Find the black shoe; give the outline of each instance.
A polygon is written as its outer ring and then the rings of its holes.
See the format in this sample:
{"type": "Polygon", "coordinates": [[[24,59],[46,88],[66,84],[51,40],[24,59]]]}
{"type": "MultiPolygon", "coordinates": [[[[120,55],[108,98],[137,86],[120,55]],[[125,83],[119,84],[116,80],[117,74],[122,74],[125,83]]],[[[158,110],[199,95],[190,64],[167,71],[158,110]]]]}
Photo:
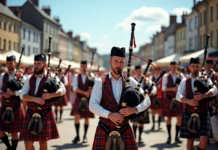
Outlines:
{"type": "Polygon", "coordinates": [[[171,144],[171,137],[168,137],[166,144],[171,144]]]}
{"type": "Polygon", "coordinates": [[[59,119],[59,123],[62,123],[62,119],[59,119]]]}
{"type": "Polygon", "coordinates": [[[80,140],[80,139],[77,135],[74,139],[73,141],[72,139],[72,143],[77,144],[80,140]]]}
{"type": "Polygon", "coordinates": [[[138,142],[139,144],[143,144],[145,142],[141,139],[143,138],[139,138],[138,142]]]}
{"type": "Polygon", "coordinates": [[[178,144],[182,143],[182,142],[177,136],[175,139],[175,143],[179,143],[178,144]]]}
{"type": "Polygon", "coordinates": [[[83,143],[87,143],[87,138],[85,136],[83,139],[83,143]]]}
{"type": "Polygon", "coordinates": [[[151,129],[151,131],[154,131],[154,124],[151,129]]]}

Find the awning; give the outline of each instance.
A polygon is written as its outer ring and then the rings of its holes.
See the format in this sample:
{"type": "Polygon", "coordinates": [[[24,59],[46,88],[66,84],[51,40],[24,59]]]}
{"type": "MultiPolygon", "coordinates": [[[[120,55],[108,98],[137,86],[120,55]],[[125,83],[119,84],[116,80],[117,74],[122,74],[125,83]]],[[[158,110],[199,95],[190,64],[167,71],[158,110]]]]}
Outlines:
{"type": "Polygon", "coordinates": [[[2,64],[6,62],[6,56],[5,56],[1,54],[0,55],[0,63],[2,64]]]}
{"type": "MultiPolygon", "coordinates": [[[[189,54],[180,58],[180,62],[183,63],[187,63],[191,60],[189,59],[193,57],[194,58],[199,57],[201,61],[202,59],[203,61],[204,53],[204,49],[202,50],[200,50],[196,52],[189,54]]],[[[210,55],[210,53],[217,51],[216,49],[212,48],[208,48],[207,50],[207,54],[210,55]]]]}
{"type": "Polygon", "coordinates": [[[160,59],[155,62],[156,64],[156,66],[161,67],[163,67],[168,66],[171,61],[178,61],[181,56],[180,54],[176,53],[171,55],[160,59]]]}

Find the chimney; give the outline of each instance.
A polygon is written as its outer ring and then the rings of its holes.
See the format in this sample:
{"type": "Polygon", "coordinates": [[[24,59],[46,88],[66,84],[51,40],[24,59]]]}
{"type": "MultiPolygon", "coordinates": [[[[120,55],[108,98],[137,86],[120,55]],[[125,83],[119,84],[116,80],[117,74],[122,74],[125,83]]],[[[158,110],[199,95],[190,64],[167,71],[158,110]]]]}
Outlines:
{"type": "Polygon", "coordinates": [[[31,0],[34,5],[38,7],[39,5],[39,0],[31,0]]]}
{"type": "Polygon", "coordinates": [[[165,26],[161,26],[161,31],[165,30],[167,28],[165,26]]]}
{"type": "Polygon", "coordinates": [[[170,15],[170,25],[174,24],[174,22],[175,24],[177,20],[177,16],[175,15],[170,15]]]}
{"type": "Polygon", "coordinates": [[[188,15],[184,12],[182,15],[182,24],[185,24],[185,17],[188,15]]]}
{"type": "Polygon", "coordinates": [[[0,4],[1,3],[5,6],[7,6],[7,0],[0,0],[0,4]]]}
{"type": "Polygon", "coordinates": [[[69,31],[67,32],[68,36],[72,38],[73,36],[73,32],[71,31],[69,31]]]}
{"type": "Polygon", "coordinates": [[[80,36],[78,35],[75,37],[76,41],[80,41],[80,36]]]}
{"type": "Polygon", "coordinates": [[[59,17],[54,17],[54,20],[59,23],[60,21],[59,17]]]}
{"type": "Polygon", "coordinates": [[[45,13],[46,11],[46,15],[47,13],[50,17],[51,14],[51,11],[50,6],[42,6],[42,9],[45,13]]]}
{"type": "Polygon", "coordinates": [[[196,4],[196,0],[193,0],[193,6],[197,5],[196,4]]]}

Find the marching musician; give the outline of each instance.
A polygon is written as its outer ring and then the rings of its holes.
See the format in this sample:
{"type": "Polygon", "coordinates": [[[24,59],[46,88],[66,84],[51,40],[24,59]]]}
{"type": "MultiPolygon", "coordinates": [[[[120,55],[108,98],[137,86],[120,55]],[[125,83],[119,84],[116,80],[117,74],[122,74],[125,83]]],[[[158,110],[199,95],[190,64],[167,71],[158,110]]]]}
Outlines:
{"type": "Polygon", "coordinates": [[[178,87],[178,83],[177,82],[184,78],[184,75],[181,73],[177,71],[177,64],[175,61],[171,61],[173,62],[170,62],[170,71],[163,76],[162,85],[163,96],[162,111],[162,115],[167,117],[166,123],[167,123],[168,138],[166,143],[169,144],[171,143],[171,123],[172,117],[176,117],[177,121],[176,125],[176,129],[175,142],[177,143],[181,143],[181,142],[178,135],[179,135],[180,127],[181,123],[181,119],[183,108],[182,104],[176,101],[176,94],[178,87]]]}
{"type": "MultiPolygon", "coordinates": [[[[121,109],[122,97],[122,92],[124,88],[123,82],[119,74],[119,70],[124,68],[125,62],[125,48],[112,47],[111,51],[110,58],[109,62],[111,66],[111,71],[107,74],[97,79],[93,88],[90,100],[90,106],[89,104],[90,111],[99,116],[100,116],[99,120],[99,124],[97,127],[95,136],[92,149],[95,150],[95,149],[104,150],[106,143],[107,139],[109,136],[106,129],[101,126],[107,127],[111,131],[115,130],[116,126],[121,125],[119,130],[122,134],[121,135],[125,146],[125,150],[134,150],[138,149],[136,143],[136,141],[130,126],[128,122],[128,117],[129,115],[141,112],[148,108],[150,104],[150,99],[146,94],[146,97],[138,106],[134,107],[128,107],[121,109]]],[[[131,76],[130,78],[130,86],[134,88],[136,87],[137,83],[131,76]]],[[[143,91],[140,87],[141,94],[143,91]]]]}
{"type": "MultiPolygon", "coordinates": [[[[10,87],[7,87],[7,81],[15,78],[16,66],[16,58],[13,54],[12,56],[8,56],[6,59],[6,64],[8,71],[9,72],[2,73],[0,77],[0,93],[2,97],[2,106],[0,109],[0,118],[2,118],[3,115],[6,110],[6,108],[10,107],[13,109],[14,119],[12,123],[6,123],[1,119],[0,124],[0,137],[2,141],[6,146],[8,150],[9,149],[16,150],[18,143],[19,138],[18,136],[18,132],[21,132],[22,126],[23,120],[24,122],[24,115],[25,113],[21,99],[19,97],[20,91],[12,91],[8,89],[10,87]],[[4,133],[6,132],[11,133],[12,137],[11,145],[8,139],[8,136],[4,133]],[[10,102],[7,101],[9,100],[10,102]]],[[[19,78],[21,77],[21,73],[18,72],[17,74],[17,78],[19,78]]],[[[23,77],[22,80],[23,83],[25,81],[25,77],[23,77]]]]}
{"type": "MultiPolygon", "coordinates": [[[[140,144],[144,143],[141,137],[142,131],[143,133],[144,125],[144,124],[149,123],[149,115],[144,116],[146,117],[138,117],[135,119],[133,119],[133,131],[136,138],[136,132],[137,128],[139,128],[138,132],[139,130],[138,143],[140,144]]],[[[136,65],[135,68],[135,76],[134,78],[138,83],[142,75],[142,70],[141,65],[136,65]]],[[[144,90],[148,89],[151,85],[152,81],[146,76],[145,75],[144,82],[142,82],[141,87],[144,90]]],[[[155,94],[156,96],[157,91],[155,86],[153,86],[151,93],[149,95],[151,99],[152,102],[152,98],[155,94]]],[[[146,113],[148,114],[147,111],[146,113]]]]}
{"type": "MultiPolygon", "coordinates": [[[[205,98],[211,97],[216,95],[217,94],[217,90],[216,86],[213,86],[208,92],[204,94],[200,93],[194,94],[195,92],[194,83],[197,78],[198,80],[198,77],[200,69],[199,58],[190,58],[190,63],[188,67],[191,73],[190,77],[184,78],[179,85],[176,97],[177,100],[185,104],[185,108],[182,115],[181,132],[180,137],[182,138],[186,138],[187,140],[187,150],[194,150],[194,138],[199,138],[200,136],[200,142],[198,148],[198,150],[206,150],[207,146],[208,138],[210,134],[210,124],[207,101],[205,98]],[[199,116],[200,122],[200,126],[199,130],[195,134],[191,132],[188,129],[188,125],[187,125],[189,118],[190,120],[191,114],[196,111],[198,112],[196,112],[199,116]],[[194,109],[194,107],[196,107],[199,109],[194,109]]],[[[208,78],[207,83],[208,86],[212,83],[210,79],[209,80],[208,78]]],[[[197,87],[200,88],[202,87],[197,87]]]]}
{"type": "MultiPolygon", "coordinates": [[[[67,106],[68,102],[67,94],[64,94],[60,99],[60,101],[56,102],[54,102],[55,110],[56,122],[57,120],[60,124],[62,122],[63,106],[67,106]],[[59,108],[59,121],[58,118],[58,106],[59,108]]],[[[58,75],[59,80],[61,79],[64,74],[64,70],[60,69],[59,68],[58,75]]],[[[68,86],[68,81],[66,75],[62,81],[61,82],[65,85],[65,89],[67,84],[68,86]]]]}
{"type": "MultiPolygon", "coordinates": [[[[21,99],[26,102],[28,107],[26,116],[20,137],[21,140],[24,140],[26,150],[34,150],[33,143],[38,140],[40,147],[40,149],[47,150],[47,141],[52,139],[56,139],[59,138],[59,134],[57,128],[55,119],[54,114],[51,107],[52,107],[52,103],[48,100],[55,97],[58,97],[64,95],[66,91],[64,85],[61,83],[58,90],[54,93],[44,93],[43,89],[44,90],[43,86],[47,79],[47,73],[46,66],[47,68],[46,59],[46,55],[44,54],[34,55],[34,73],[33,75],[29,75],[24,83],[20,96],[21,99]],[[42,131],[38,134],[37,135],[31,134],[31,133],[28,128],[28,125],[32,118],[31,112],[41,114],[41,116],[43,127],[42,131]],[[40,109],[38,113],[38,108],[40,105],[40,109]]],[[[54,78],[54,74],[50,73],[50,77],[53,79],[54,78]]],[[[59,81],[57,77],[56,82],[57,85],[59,81]]]]}
{"type": "Polygon", "coordinates": [[[75,102],[73,105],[73,107],[71,113],[72,116],[75,116],[74,120],[75,122],[76,136],[73,140],[72,142],[75,144],[79,142],[80,140],[79,132],[80,124],[80,118],[84,118],[85,122],[84,126],[84,130],[83,143],[87,143],[87,139],[86,135],[88,130],[89,124],[89,118],[94,118],[94,114],[93,113],[89,111],[89,99],[91,92],[91,91],[89,88],[88,79],[87,64],[87,60],[82,60],[80,65],[80,69],[81,73],[74,77],[73,84],[73,90],[77,93],[75,102]],[[85,103],[85,109],[84,107],[82,108],[81,106],[85,103]]]}

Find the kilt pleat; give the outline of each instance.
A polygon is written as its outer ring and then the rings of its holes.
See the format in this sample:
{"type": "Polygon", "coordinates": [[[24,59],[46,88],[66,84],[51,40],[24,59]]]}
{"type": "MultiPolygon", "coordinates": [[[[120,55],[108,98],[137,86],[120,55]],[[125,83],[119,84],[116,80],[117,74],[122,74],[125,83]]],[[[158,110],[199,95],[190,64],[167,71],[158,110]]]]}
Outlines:
{"type": "MultiPolygon", "coordinates": [[[[81,101],[77,96],[75,102],[73,105],[73,107],[71,111],[71,115],[70,113],[71,116],[80,115],[81,118],[94,118],[94,114],[91,112],[90,111],[88,106],[87,110],[85,111],[80,111],[79,106],[81,101]]],[[[89,99],[87,101],[87,105],[89,106],[89,99]]]]}
{"type": "Polygon", "coordinates": [[[179,103],[179,107],[177,111],[172,111],[170,108],[170,106],[172,99],[170,99],[166,97],[165,97],[162,102],[161,105],[162,103],[162,116],[171,117],[182,116],[183,110],[183,104],[181,103],[179,103]]]}
{"type": "Polygon", "coordinates": [[[200,116],[201,125],[198,133],[196,134],[192,134],[194,133],[189,132],[187,125],[188,121],[191,116],[191,114],[185,109],[183,112],[182,117],[182,121],[180,129],[180,137],[183,138],[199,138],[201,136],[209,136],[210,134],[210,119],[209,114],[208,112],[202,113],[200,113],[199,118],[200,116]]]}
{"type": "MultiPolygon", "coordinates": [[[[107,139],[108,136],[106,132],[98,125],[96,130],[95,137],[93,143],[93,145],[92,150],[105,150],[105,146],[107,139]]],[[[129,124],[128,125],[127,130],[122,134],[122,138],[125,146],[125,150],[138,150],[138,147],[137,147],[135,138],[133,134],[133,132],[129,124]]],[[[114,123],[110,122],[108,122],[107,125],[111,130],[115,129],[116,127],[116,125],[114,123]]]]}
{"type": "Polygon", "coordinates": [[[22,131],[20,135],[20,140],[29,141],[47,141],[52,139],[56,139],[59,138],[59,135],[55,120],[53,111],[51,109],[46,115],[42,117],[43,126],[43,130],[37,135],[32,135],[28,130],[28,124],[31,119],[31,116],[27,113],[24,123],[22,127],[22,131]]]}
{"type": "Polygon", "coordinates": [[[67,106],[68,103],[68,99],[66,94],[65,93],[62,97],[61,95],[61,101],[59,102],[54,102],[54,104],[52,105],[57,106],[67,106]]]}
{"type": "Polygon", "coordinates": [[[7,124],[3,123],[2,118],[3,113],[4,111],[2,106],[0,109],[0,120],[1,118],[0,125],[0,131],[12,133],[13,132],[21,132],[23,123],[25,118],[25,112],[23,106],[23,104],[21,104],[20,107],[16,108],[14,111],[14,120],[11,124],[7,124]]]}

